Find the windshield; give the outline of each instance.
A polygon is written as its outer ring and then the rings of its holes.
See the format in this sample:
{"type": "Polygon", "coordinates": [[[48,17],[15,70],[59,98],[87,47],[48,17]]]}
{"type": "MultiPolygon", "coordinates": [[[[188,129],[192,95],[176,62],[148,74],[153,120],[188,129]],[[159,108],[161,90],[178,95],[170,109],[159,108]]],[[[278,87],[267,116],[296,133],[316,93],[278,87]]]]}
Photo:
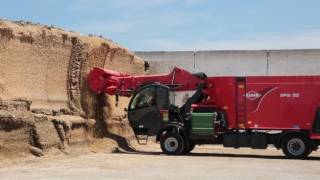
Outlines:
{"type": "Polygon", "coordinates": [[[140,92],[136,94],[132,101],[131,106],[130,104],[130,109],[133,109],[147,107],[151,107],[156,105],[155,87],[150,87],[145,89],[144,89],[140,92]]]}

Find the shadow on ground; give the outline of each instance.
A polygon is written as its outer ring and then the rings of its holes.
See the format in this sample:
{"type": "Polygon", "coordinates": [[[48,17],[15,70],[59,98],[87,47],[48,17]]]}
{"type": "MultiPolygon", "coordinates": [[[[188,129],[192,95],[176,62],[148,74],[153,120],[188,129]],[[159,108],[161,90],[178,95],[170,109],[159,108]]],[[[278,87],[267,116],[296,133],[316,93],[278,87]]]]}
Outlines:
{"type": "MultiPolygon", "coordinates": [[[[289,159],[284,156],[278,155],[280,156],[269,155],[271,156],[266,155],[262,155],[244,154],[240,154],[222,153],[191,153],[187,154],[179,155],[180,156],[184,156],[189,157],[187,156],[194,157],[222,157],[241,158],[246,158],[265,159],[281,159],[294,160],[298,160],[296,159],[289,159]]],[[[120,153],[126,154],[145,155],[165,155],[164,153],[160,152],[151,152],[135,151],[127,152],[123,151],[120,151],[116,153],[120,153]]],[[[299,160],[307,160],[314,161],[312,160],[319,161],[320,159],[320,157],[311,157],[313,156],[302,159],[299,160]]]]}
{"type": "Polygon", "coordinates": [[[126,138],[123,137],[115,134],[109,133],[111,132],[106,132],[105,135],[106,138],[109,138],[117,142],[118,147],[124,150],[125,151],[118,151],[123,153],[125,152],[128,153],[137,153],[138,151],[132,147],[130,145],[126,139],[126,138]]]}

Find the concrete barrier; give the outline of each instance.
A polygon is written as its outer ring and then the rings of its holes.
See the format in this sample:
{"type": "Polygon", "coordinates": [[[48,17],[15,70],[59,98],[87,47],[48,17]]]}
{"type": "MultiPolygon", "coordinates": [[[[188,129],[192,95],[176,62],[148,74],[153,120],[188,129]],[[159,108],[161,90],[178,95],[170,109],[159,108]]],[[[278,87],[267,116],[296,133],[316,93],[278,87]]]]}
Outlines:
{"type": "MultiPolygon", "coordinates": [[[[150,63],[150,73],[169,73],[174,66],[177,66],[193,72],[204,72],[209,76],[250,76],[259,75],[263,76],[270,75],[320,75],[320,50],[313,49],[315,50],[264,50],[232,51],[202,51],[162,52],[136,52],[137,55],[150,63]]],[[[186,92],[176,92],[175,97],[175,104],[179,106],[184,104],[185,97],[189,97],[193,94],[193,90],[186,92]]]]}
{"type": "Polygon", "coordinates": [[[194,56],[194,52],[190,51],[182,51],[178,52],[138,52],[137,56],[142,57],[143,57],[143,59],[148,61],[151,67],[150,72],[151,73],[167,73],[171,71],[173,67],[177,66],[186,69],[190,71],[194,71],[194,65],[195,61],[194,56]]]}
{"type": "Polygon", "coordinates": [[[198,51],[156,52],[136,52],[138,56],[139,56],[150,63],[151,69],[150,73],[167,73],[175,66],[181,67],[192,72],[204,72],[211,76],[228,76],[232,75],[239,76],[266,75],[320,75],[320,49],[308,49],[306,50],[249,50],[245,51],[241,50],[237,51],[229,50],[231,51],[198,51]]]}
{"type": "Polygon", "coordinates": [[[270,75],[320,75],[320,50],[279,50],[275,51],[270,51],[269,60],[269,66],[268,70],[270,75]]]}
{"type": "Polygon", "coordinates": [[[196,62],[195,71],[201,72],[205,72],[209,76],[224,76],[235,75],[239,76],[254,75],[266,75],[267,60],[266,59],[267,51],[198,51],[195,56],[196,62]]]}

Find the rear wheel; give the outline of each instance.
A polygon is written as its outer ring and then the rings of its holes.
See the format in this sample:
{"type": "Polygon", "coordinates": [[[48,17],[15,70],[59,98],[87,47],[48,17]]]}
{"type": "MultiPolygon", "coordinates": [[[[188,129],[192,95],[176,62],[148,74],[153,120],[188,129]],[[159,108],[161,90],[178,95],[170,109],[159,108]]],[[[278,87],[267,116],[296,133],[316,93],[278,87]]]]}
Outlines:
{"type": "Polygon", "coordinates": [[[291,135],[287,135],[283,140],[281,145],[283,153],[289,158],[297,159],[306,158],[312,151],[310,143],[306,137],[302,135],[297,134],[293,134],[291,135]]]}
{"type": "Polygon", "coordinates": [[[172,155],[177,155],[182,153],[184,149],[185,146],[183,138],[177,133],[171,132],[167,132],[169,133],[164,134],[162,138],[160,140],[160,145],[162,150],[165,154],[172,155]]]}

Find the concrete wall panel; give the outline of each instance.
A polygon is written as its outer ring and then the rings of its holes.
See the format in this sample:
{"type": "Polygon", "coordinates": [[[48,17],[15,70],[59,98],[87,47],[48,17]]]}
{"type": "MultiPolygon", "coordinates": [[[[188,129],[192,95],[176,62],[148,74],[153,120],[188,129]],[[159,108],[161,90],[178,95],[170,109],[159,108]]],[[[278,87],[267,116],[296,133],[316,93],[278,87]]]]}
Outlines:
{"type": "Polygon", "coordinates": [[[277,50],[273,51],[270,51],[269,60],[269,75],[320,75],[320,50],[277,50]]]}
{"type": "Polygon", "coordinates": [[[196,53],[196,67],[195,71],[204,72],[209,76],[225,76],[234,75],[238,76],[253,75],[266,75],[266,71],[267,63],[266,59],[267,51],[200,51],[196,53]]]}
{"type": "Polygon", "coordinates": [[[190,71],[193,71],[194,67],[194,52],[190,51],[186,51],[182,52],[136,52],[137,56],[141,57],[145,60],[149,62],[151,68],[150,69],[150,73],[167,73],[171,71],[175,66],[183,68],[190,71]]]}

